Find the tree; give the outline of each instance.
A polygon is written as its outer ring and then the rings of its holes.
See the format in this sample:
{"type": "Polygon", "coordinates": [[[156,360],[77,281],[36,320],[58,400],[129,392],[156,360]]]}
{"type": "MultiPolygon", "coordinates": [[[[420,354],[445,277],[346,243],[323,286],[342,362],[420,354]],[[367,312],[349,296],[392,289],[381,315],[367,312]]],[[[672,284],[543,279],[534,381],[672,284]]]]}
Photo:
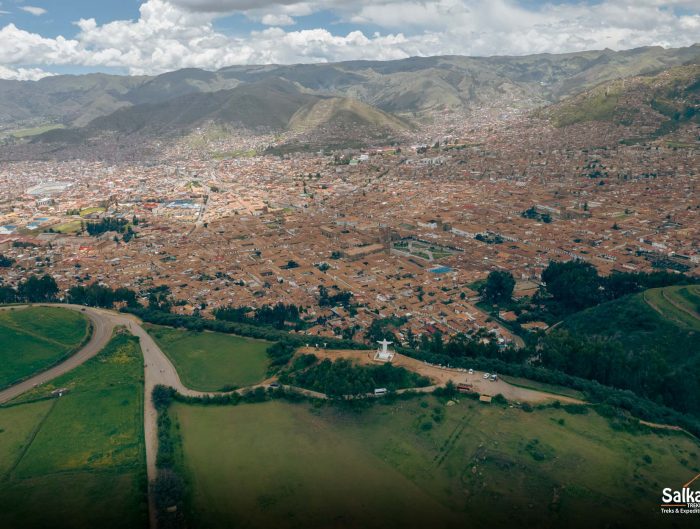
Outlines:
{"type": "Polygon", "coordinates": [[[11,258],[9,258],[1,254],[0,255],[0,268],[7,268],[11,267],[14,263],[15,261],[11,258]]]}
{"type": "Polygon", "coordinates": [[[511,300],[515,284],[515,280],[510,272],[502,271],[492,271],[489,275],[484,285],[480,291],[485,300],[494,303],[506,302],[511,300]]]}
{"type": "Polygon", "coordinates": [[[600,286],[601,280],[595,267],[589,263],[581,261],[557,262],[552,261],[542,274],[542,279],[549,294],[566,310],[577,311],[593,306],[600,302],[601,298],[600,286]]]}
{"type": "Polygon", "coordinates": [[[11,287],[7,286],[0,286],[0,303],[11,303],[17,301],[17,294],[16,290],[11,287]]]}
{"type": "Polygon", "coordinates": [[[47,274],[40,278],[36,276],[32,276],[18,286],[18,297],[23,300],[30,302],[45,302],[54,300],[59,290],[54,278],[47,274]]]}

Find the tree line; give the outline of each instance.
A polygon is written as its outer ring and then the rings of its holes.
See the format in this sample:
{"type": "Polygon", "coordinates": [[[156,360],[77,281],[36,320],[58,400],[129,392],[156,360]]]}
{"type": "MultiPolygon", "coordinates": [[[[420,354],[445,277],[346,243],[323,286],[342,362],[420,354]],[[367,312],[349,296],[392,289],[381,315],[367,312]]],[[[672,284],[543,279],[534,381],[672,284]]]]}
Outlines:
{"type": "Polygon", "coordinates": [[[297,328],[302,321],[300,315],[301,309],[295,305],[279,303],[270,307],[266,305],[257,309],[245,306],[241,307],[234,307],[230,306],[216,309],[212,312],[217,320],[241,323],[246,323],[262,325],[269,325],[277,329],[284,329],[288,327],[297,328]]]}

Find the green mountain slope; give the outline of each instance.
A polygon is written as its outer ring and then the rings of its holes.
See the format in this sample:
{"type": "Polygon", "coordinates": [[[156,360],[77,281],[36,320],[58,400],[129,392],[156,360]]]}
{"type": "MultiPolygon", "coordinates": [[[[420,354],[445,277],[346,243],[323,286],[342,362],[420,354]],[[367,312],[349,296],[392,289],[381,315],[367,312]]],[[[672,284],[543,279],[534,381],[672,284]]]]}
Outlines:
{"type": "Polygon", "coordinates": [[[566,100],[544,111],[544,115],[550,117],[555,125],[561,127],[589,121],[608,121],[628,126],[633,125],[650,128],[655,136],[664,135],[689,122],[700,122],[700,63],[671,68],[655,75],[630,77],[605,83],[566,100]]]}
{"type": "Polygon", "coordinates": [[[593,378],[620,387],[628,387],[641,394],[662,399],[665,404],[697,415],[700,404],[700,285],[653,289],[603,304],[572,315],[563,322],[561,328],[580,338],[597,345],[598,352],[603,352],[604,361],[595,360],[593,378]]]}

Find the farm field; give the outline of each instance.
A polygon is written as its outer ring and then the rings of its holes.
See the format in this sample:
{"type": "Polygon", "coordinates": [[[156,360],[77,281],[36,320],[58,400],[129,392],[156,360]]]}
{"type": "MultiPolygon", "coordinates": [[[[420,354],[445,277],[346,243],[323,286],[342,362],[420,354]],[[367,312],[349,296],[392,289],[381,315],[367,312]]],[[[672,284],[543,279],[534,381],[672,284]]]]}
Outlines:
{"type": "Polygon", "coordinates": [[[252,385],[264,380],[269,363],[266,352],[269,342],[220,333],[187,331],[152,325],[143,326],[151,335],[174,364],[183,383],[191,389],[202,391],[217,391],[235,386],[240,387],[252,385]]]}
{"type": "Polygon", "coordinates": [[[59,308],[39,307],[31,307],[0,311],[0,367],[0,388],[4,388],[27,378],[52,366],[76,352],[89,337],[90,325],[86,317],[77,312],[59,308]]]}
{"type": "Polygon", "coordinates": [[[468,399],[450,406],[432,396],[404,401],[386,402],[360,411],[278,401],[233,407],[210,407],[176,404],[172,412],[182,439],[182,468],[190,493],[187,510],[188,525],[193,528],[240,527],[256,528],[391,527],[511,527],[514,518],[524,527],[600,527],[617,520],[622,527],[645,521],[659,528],[687,521],[660,517],[658,506],[663,486],[679,487],[700,471],[700,446],[682,434],[662,435],[626,429],[618,419],[613,423],[591,410],[582,414],[551,407],[528,412],[507,406],[483,405],[468,399]]]}
{"type": "Polygon", "coordinates": [[[116,334],[101,353],[72,372],[33,390],[0,409],[0,527],[41,528],[94,528],[147,527],[145,456],[143,433],[143,361],[137,339],[127,334],[116,334]],[[59,398],[47,398],[55,388],[67,388],[67,393],[59,398]]]}
{"type": "Polygon", "coordinates": [[[86,217],[89,215],[97,213],[101,213],[105,212],[105,208],[101,207],[91,207],[83,209],[79,212],[81,217],[86,217]]]}

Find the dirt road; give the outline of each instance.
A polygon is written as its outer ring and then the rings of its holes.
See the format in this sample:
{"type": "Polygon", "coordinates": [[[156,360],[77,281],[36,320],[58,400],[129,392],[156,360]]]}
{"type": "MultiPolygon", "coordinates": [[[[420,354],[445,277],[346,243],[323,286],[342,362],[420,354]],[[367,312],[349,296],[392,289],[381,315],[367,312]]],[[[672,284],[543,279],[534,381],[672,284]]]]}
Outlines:
{"type": "MultiPolygon", "coordinates": [[[[554,400],[569,403],[582,403],[582,401],[572,398],[514,386],[502,380],[492,381],[483,378],[484,372],[474,371],[473,375],[456,369],[446,369],[426,364],[421,361],[399,354],[395,354],[392,365],[403,367],[409,370],[430,378],[434,385],[442,386],[451,380],[454,384],[467,383],[472,385],[475,391],[481,394],[493,396],[500,394],[510,401],[536,403],[554,400]]],[[[301,348],[300,354],[313,354],[320,358],[328,358],[332,360],[340,358],[347,358],[363,364],[380,364],[373,359],[375,351],[341,350],[326,350],[311,348],[301,348]]]]}

